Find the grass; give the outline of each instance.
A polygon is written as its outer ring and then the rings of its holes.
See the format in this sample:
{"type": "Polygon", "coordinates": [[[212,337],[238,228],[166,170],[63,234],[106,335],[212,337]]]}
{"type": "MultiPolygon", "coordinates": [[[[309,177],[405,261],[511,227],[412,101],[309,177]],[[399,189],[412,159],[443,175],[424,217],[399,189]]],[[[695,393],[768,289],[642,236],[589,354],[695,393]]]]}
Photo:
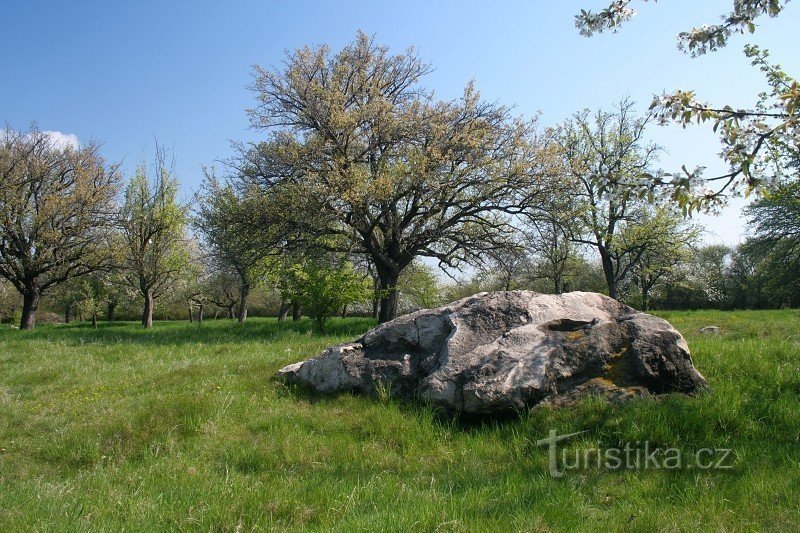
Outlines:
{"type": "Polygon", "coordinates": [[[439,420],[426,408],[350,396],[315,398],[271,379],[281,365],[311,356],[330,344],[353,338],[373,324],[361,319],[333,320],[328,336],[313,335],[310,321],[280,324],[271,319],[250,319],[244,326],[221,320],[201,324],[159,323],[149,332],[133,324],[40,326],[33,333],[0,328],[0,531],[320,530],[349,531],[546,531],[601,530],[666,531],[800,530],[800,311],[661,313],[686,335],[697,365],[714,390],[699,398],[672,397],[656,402],[642,400],[617,407],[592,399],[571,410],[534,409],[511,421],[466,426],[439,420]],[[570,452],[592,446],[610,447],[643,440],[691,453],[705,447],[732,448],[731,470],[575,470],[556,480],[549,476],[547,450],[534,444],[552,428],[562,433],[589,430],[564,446],[570,452]],[[700,335],[697,329],[713,323],[723,329],[720,335],[700,335]]]}

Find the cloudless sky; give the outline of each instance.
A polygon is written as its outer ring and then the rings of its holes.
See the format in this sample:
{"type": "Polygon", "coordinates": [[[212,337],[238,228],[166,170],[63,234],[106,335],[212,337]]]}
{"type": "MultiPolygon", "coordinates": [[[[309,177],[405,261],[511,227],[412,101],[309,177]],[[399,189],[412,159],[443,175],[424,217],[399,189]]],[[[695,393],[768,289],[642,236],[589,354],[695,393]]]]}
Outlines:
{"type": "MultiPolygon", "coordinates": [[[[36,122],[39,128],[75,135],[84,143],[92,138],[102,142],[104,155],[130,173],[142,159],[152,155],[154,137],[175,151],[177,174],[187,197],[202,181],[202,166],[231,155],[230,140],[257,140],[260,133],[250,130],[245,110],[255,101],[247,86],[251,80],[251,65],[279,66],[288,51],[310,44],[327,43],[336,51],[352,40],[359,28],[398,53],[413,45],[436,69],[423,83],[443,98],[456,98],[471,78],[486,99],[514,106],[518,113],[530,116],[541,113],[542,124],[553,125],[579,109],[607,107],[627,95],[646,108],[653,94],[691,87],[704,100],[748,107],[766,84],[740,51],[747,41],[770,48],[773,60],[796,76],[800,70],[800,2],[792,2],[777,19],[762,19],[754,36],[736,36],[724,50],[694,60],[676,49],[675,34],[703,23],[713,23],[731,8],[732,0],[674,0],[634,4],[640,13],[617,33],[581,38],[574,26],[574,16],[581,8],[597,10],[606,6],[609,0],[448,1],[149,1],[72,1],[0,0],[0,122],[21,130],[36,122]]],[[[706,165],[709,173],[723,170],[717,156],[720,147],[708,128],[651,127],[650,138],[667,148],[660,165],[667,170],[706,165]]],[[[707,241],[737,243],[744,228],[738,213],[744,201],[733,201],[719,218],[701,217],[711,232],[707,241]]]]}

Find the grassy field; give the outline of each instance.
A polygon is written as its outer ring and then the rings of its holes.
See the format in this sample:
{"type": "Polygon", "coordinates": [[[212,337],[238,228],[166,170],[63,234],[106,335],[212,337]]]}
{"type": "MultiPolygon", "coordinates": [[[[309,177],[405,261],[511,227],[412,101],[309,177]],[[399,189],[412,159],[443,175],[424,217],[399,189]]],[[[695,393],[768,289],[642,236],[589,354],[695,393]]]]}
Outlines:
{"type": "Polygon", "coordinates": [[[335,320],[327,337],[313,335],[310,322],[281,324],[270,319],[252,319],[242,326],[226,321],[207,321],[203,324],[159,323],[149,332],[133,324],[40,326],[32,333],[0,328],[0,531],[149,531],[172,530],[229,531],[271,530],[404,531],[743,530],[800,531],[800,311],[770,312],[684,312],[662,313],[687,337],[697,365],[714,390],[699,398],[671,397],[658,402],[640,401],[617,407],[592,399],[572,410],[533,409],[514,421],[468,426],[439,421],[427,409],[350,396],[316,399],[273,380],[272,374],[284,364],[314,355],[326,345],[352,338],[372,325],[361,319],[335,320]],[[589,430],[564,446],[568,450],[643,441],[689,453],[706,447],[731,448],[730,470],[590,469],[569,471],[559,480],[548,475],[548,451],[534,444],[552,429],[564,433],[589,430]],[[701,336],[697,329],[710,323],[722,327],[721,335],[701,336]]]}

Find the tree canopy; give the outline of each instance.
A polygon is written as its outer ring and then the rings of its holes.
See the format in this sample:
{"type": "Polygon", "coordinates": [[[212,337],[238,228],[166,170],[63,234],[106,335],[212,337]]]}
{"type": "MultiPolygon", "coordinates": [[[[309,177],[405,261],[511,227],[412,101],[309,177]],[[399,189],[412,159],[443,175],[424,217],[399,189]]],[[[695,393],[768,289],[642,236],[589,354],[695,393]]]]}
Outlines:
{"type": "Polygon", "coordinates": [[[380,321],[394,318],[397,309],[396,286],[401,272],[417,257],[430,257],[451,268],[501,244],[512,229],[508,215],[520,212],[529,200],[528,193],[546,168],[533,123],[514,118],[508,108],[483,101],[470,83],[460,99],[439,102],[418,83],[431,69],[411,50],[395,56],[361,32],[354,41],[335,54],[327,46],[303,48],[288,56],[284,69],[272,70],[256,67],[253,88],[259,105],[249,111],[253,128],[269,131],[269,139],[244,151],[241,164],[242,174],[257,183],[266,193],[280,191],[293,199],[283,214],[297,228],[342,236],[343,252],[368,254],[375,267],[382,289],[380,321]]]}
{"type": "Polygon", "coordinates": [[[20,328],[31,329],[35,326],[35,314],[43,292],[70,279],[110,266],[111,260],[108,245],[119,182],[116,167],[107,164],[100,155],[98,145],[93,143],[81,148],[57,146],[49,136],[35,128],[26,133],[5,129],[0,140],[0,275],[8,280],[24,298],[20,328]]]}

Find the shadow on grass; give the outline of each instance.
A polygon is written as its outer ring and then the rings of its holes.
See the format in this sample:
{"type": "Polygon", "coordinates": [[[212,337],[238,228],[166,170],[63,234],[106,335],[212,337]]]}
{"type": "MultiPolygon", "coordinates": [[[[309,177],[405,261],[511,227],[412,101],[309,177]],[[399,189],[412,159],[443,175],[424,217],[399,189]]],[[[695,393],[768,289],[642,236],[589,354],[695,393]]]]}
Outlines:
{"type": "Polygon", "coordinates": [[[275,318],[249,318],[244,324],[225,319],[205,321],[201,324],[184,321],[156,321],[152,329],[145,329],[135,322],[101,322],[96,329],[87,323],[71,324],[41,324],[33,331],[23,331],[7,328],[0,329],[0,341],[29,340],[56,341],[70,345],[93,344],[110,345],[121,344],[162,345],[239,343],[244,342],[267,342],[301,336],[320,339],[329,338],[334,342],[339,338],[357,338],[376,324],[375,320],[367,318],[332,319],[329,323],[325,335],[313,332],[313,321],[306,319],[296,321],[278,322],[275,318]]]}

